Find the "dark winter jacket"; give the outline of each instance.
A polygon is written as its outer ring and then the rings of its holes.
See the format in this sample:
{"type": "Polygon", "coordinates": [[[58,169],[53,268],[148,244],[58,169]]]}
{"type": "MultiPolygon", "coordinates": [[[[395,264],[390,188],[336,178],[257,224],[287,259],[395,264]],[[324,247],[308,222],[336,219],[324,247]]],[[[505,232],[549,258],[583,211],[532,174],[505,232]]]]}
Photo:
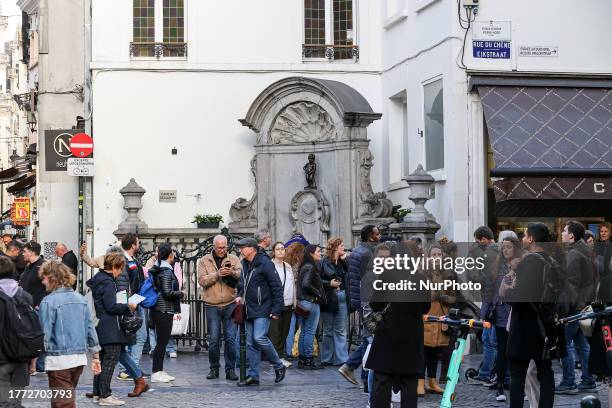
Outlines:
{"type": "Polygon", "coordinates": [[[488,245],[482,244],[477,244],[469,250],[469,257],[473,259],[481,258],[485,268],[479,269],[475,268],[468,271],[468,277],[470,281],[481,284],[482,286],[481,294],[483,303],[491,303],[493,300],[497,275],[495,267],[499,252],[498,244],[493,243],[488,245]]]}
{"type": "Polygon", "coordinates": [[[76,275],[77,274],[78,266],[78,260],[76,256],[72,250],[70,250],[63,255],[61,259],[62,263],[69,267],[71,269],[72,273],[76,275]]]}
{"type": "Polygon", "coordinates": [[[162,264],[162,266],[155,264],[149,271],[149,273],[153,278],[154,283],[159,293],[158,299],[154,309],[159,312],[168,313],[180,313],[180,300],[184,297],[184,293],[179,290],[179,284],[172,268],[162,264]]]}
{"type": "Polygon", "coordinates": [[[117,299],[118,285],[112,274],[103,270],[101,270],[85,283],[91,289],[96,312],[99,322],[96,328],[100,345],[115,344],[128,344],[128,339],[120,327],[119,320],[120,316],[129,314],[130,310],[127,304],[117,303],[117,299]]]}
{"type": "Polygon", "coordinates": [[[326,295],[326,304],[321,309],[322,311],[331,312],[336,312],[339,308],[336,288],[331,287],[330,283],[332,279],[340,280],[341,284],[340,289],[347,291],[346,302],[348,307],[350,303],[350,293],[347,278],[348,276],[346,263],[340,258],[336,264],[333,264],[329,258],[323,257],[321,264],[321,279],[326,295]]]}
{"type": "MultiPolygon", "coordinates": [[[[421,374],[424,366],[424,327],[422,315],[429,309],[430,304],[425,302],[421,303],[413,302],[394,302],[385,312],[376,332],[365,367],[374,371],[394,375],[414,375],[421,374]]],[[[370,305],[373,311],[382,311],[387,304],[382,303],[371,303],[370,305]]]]}
{"type": "Polygon", "coordinates": [[[325,296],[323,284],[321,278],[320,272],[313,264],[306,262],[300,268],[298,276],[297,295],[297,300],[306,300],[313,303],[325,304],[325,296]]]}
{"type": "Polygon", "coordinates": [[[132,294],[140,292],[141,287],[145,280],[144,271],[142,267],[138,261],[134,258],[130,259],[126,255],[125,259],[126,263],[125,270],[129,279],[129,283],[132,294]]]}
{"type": "Polygon", "coordinates": [[[571,244],[566,259],[567,282],[569,291],[570,309],[570,313],[572,313],[580,311],[594,300],[597,282],[597,275],[595,267],[596,252],[589,247],[583,239],[571,244]]]}
{"type": "Polygon", "coordinates": [[[545,351],[545,337],[555,339],[555,331],[553,325],[554,316],[556,312],[554,304],[544,304],[530,301],[538,298],[544,292],[543,275],[548,256],[544,254],[527,254],[517,266],[515,288],[507,293],[508,303],[512,304],[512,313],[510,319],[510,327],[507,346],[507,356],[516,359],[542,359],[545,351]]]}
{"type": "Polygon", "coordinates": [[[348,259],[348,285],[350,300],[350,311],[353,312],[361,309],[361,294],[360,289],[361,279],[364,275],[373,256],[373,248],[371,244],[362,241],[351,253],[348,259]]]}
{"type": "Polygon", "coordinates": [[[238,296],[243,298],[246,309],[247,319],[266,318],[272,314],[279,317],[284,309],[284,301],[282,284],[272,261],[265,255],[258,253],[250,263],[245,259],[242,260],[242,271],[238,288],[238,296]]]}
{"type": "Polygon", "coordinates": [[[43,285],[38,273],[40,267],[45,261],[41,255],[37,261],[28,265],[24,271],[20,278],[20,286],[33,297],[33,306],[38,307],[44,297],[46,296],[47,292],[45,286],[43,285]]]}

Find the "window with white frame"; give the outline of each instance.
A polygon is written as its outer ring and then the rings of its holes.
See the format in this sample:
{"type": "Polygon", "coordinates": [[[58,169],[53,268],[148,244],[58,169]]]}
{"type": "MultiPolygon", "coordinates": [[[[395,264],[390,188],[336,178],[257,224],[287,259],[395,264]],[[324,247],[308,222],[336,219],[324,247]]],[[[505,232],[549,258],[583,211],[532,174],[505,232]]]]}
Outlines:
{"type": "Polygon", "coordinates": [[[355,27],[354,0],[304,0],[304,33],[303,58],[326,58],[330,60],[358,60],[359,55],[358,48],[355,42],[355,27]]]}
{"type": "Polygon", "coordinates": [[[176,57],[183,58],[187,56],[185,9],[186,0],[133,0],[133,41],[130,45],[130,55],[134,57],[176,57]]]}
{"type": "Polygon", "coordinates": [[[425,156],[426,170],[440,170],[444,169],[444,120],[443,97],[443,81],[441,79],[425,84],[424,85],[424,118],[425,156]]]}

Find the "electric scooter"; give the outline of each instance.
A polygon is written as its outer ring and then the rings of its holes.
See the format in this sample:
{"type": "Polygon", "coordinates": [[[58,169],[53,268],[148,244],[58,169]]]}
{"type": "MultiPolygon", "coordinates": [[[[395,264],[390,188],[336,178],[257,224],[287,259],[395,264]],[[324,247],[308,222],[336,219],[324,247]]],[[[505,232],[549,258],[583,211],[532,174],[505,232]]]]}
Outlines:
{"type": "Polygon", "coordinates": [[[454,327],[458,329],[457,340],[455,348],[452,354],[448,370],[446,387],[441,400],[440,408],[451,408],[453,403],[456,398],[455,389],[460,377],[459,373],[466,345],[468,335],[471,331],[487,329],[492,326],[489,322],[472,319],[461,318],[457,309],[451,309],[448,316],[441,316],[423,315],[423,321],[428,322],[439,323],[454,327]]]}
{"type": "MultiPolygon", "coordinates": [[[[612,367],[612,333],[611,329],[612,311],[612,306],[604,307],[604,305],[600,303],[592,303],[591,306],[593,310],[589,312],[582,312],[578,314],[560,319],[557,322],[558,325],[564,325],[573,322],[588,319],[597,319],[599,322],[601,327],[602,335],[606,349],[606,357],[608,367],[612,367]]],[[[581,406],[595,406],[600,403],[597,398],[592,396],[588,396],[583,399],[581,406]]],[[[612,404],[612,382],[609,382],[608,396],[609,404],[612,404]]]]}

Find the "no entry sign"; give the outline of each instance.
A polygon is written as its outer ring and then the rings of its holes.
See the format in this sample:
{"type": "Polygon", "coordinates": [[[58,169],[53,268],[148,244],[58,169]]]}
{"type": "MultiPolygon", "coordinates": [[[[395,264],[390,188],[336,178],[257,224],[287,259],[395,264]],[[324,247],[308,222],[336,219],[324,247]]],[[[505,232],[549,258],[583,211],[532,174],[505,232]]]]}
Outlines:
{"type": "Polygon", "coordinates": [[[93,152],[93,139],[88,135],[84,133],[78,133],[71,138],[70,143],[70,150],[74,156],[80,158],[84,158],[90,156],[93,152]]]}

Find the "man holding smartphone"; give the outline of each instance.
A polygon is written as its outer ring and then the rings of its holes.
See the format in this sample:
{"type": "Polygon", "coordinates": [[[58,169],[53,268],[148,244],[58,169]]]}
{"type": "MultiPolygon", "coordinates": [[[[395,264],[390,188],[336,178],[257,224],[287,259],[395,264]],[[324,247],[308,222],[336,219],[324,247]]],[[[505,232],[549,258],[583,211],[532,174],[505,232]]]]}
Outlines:
{"type": "Polygon", "coordinates": [[[220,357],[220,327],[223,326],[225,348],[224,352],[226,379],[233,381],[239,380],[234,370],[237,355],[236,334],[236,326],[231,317],[235,307],[236,290],[240,276],[242,267],[238,257],[228,252],[228,245],[227,238],[222,235],[216,235],[213,240],[213,249],[210,253],[199,259],[197,264],[198,282],[204,290],[203,298],[205,302],[205,308],[209,339],[209,355],[210,371],[206,379],[219,379],[220,357]]]}

